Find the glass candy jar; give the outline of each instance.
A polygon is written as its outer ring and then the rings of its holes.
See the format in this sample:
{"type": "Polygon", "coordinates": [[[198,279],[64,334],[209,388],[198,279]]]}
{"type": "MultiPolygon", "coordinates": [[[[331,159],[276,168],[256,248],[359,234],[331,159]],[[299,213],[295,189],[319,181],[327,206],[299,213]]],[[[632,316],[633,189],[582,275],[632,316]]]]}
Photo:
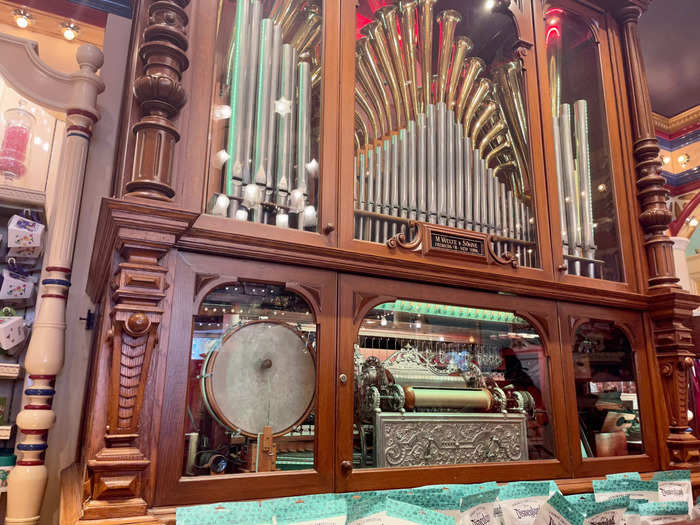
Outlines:
{"type": "Polygon", "coordinates": [[[31,129],[35,122],[34,116],[27,110],[25,101],[20,101],[18,107],[12,108],[5,111],[4,115],[6,123],[0,151],[0,171],[5,178],[11,180],[16,179],[24,175],[26,171],[26,164],[25,164],[30,137],[31,129]]]}

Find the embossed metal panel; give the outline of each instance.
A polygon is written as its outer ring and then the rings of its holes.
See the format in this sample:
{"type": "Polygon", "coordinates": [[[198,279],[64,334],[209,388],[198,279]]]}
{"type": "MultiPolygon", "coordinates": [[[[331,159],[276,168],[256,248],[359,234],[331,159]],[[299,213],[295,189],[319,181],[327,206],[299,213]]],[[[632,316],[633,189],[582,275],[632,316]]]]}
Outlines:
{"type": "Polygon", "coordinates": [[[413,413],[381,412],[376,414],[375,429],[375,439],[376,461],[378,467],[404,467],[411,466],[523,461],[528,459],[526,416],[522,414],[427,413],[413,413]]]}

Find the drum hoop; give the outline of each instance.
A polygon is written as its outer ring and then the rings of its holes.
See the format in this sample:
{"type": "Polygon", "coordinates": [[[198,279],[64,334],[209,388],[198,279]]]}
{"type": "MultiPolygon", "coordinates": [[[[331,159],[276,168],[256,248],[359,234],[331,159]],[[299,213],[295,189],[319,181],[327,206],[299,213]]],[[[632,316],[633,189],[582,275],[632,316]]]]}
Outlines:
{"type": "MultiPolygon", "coordinates": [[[[220,349],[216,349],[209,352],[205,358],[202,368],[201,381],[201,387],[203,402],[207,410],[217,422],[224,427],[248,437],[258,437],[257,434],[245,431],[237,427],[225,417],[219,408],[212,390],[211,379],[211,373],[214,367],[216,359],[220,349]]],[[[254,320],[241,325],[230,331],[222,340],[220,348],[238,331],[253,324],[258,324],[262,323],[279,325],[293,332],[303,341],[305,340],[302,332],[284,322],[267,320],[254,320]]],[[[280,431],[273,434],[273,437],[278,437],[284,435],[304,421],[313,409],[315,402],[317,390],[317,376],[315,377],[313,394],[308,406],[301,417],[294,423],[288,427],[280,431]]],[[[314,351],[310,344],[306,343],[305,346],[311,357],[314,368],[315,375],[316,376],[316,356],[314,351]]]]}

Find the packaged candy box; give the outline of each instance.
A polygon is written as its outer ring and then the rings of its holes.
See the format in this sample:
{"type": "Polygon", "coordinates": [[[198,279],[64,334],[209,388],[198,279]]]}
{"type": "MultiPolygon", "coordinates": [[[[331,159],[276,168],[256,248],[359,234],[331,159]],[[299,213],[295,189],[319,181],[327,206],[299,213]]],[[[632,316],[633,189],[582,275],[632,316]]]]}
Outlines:
{"type": "Polygon", "coordinates": [[[45,226],[39,222],[33,220],[19,215],[13,215],[8,224],[8,237],[7,242],[9,249],[8,256],[23,257],[38,257],[41,253],[43,246],[43,235],[45,226]]]}
{"type": "Polygon", "coordinates": [[[27,334],[25,324],[23,318],[18,316],[10,316],[8,317],[0,317],[0,346],[2,349],[7,351],[20,344],[25,340],[27,334]]]}
{"type": "Polygon", "coordinates": [[[31,278],[26,276],[6,268],[2,270],[2,282],[0,285],[0,300],[28,299],[32,297],[34,284],[31,278]]]}

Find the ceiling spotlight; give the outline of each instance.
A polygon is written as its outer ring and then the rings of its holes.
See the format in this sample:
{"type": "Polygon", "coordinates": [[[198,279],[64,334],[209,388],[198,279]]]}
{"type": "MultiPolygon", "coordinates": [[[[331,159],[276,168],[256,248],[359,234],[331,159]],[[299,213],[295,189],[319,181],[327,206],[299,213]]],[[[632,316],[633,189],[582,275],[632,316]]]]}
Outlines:
{"type": "Polygon", "coordinates": [[[669,156],[662,156],[663,165],[664,164],[669,164],[671,161],[671,157],[669,156]]]}
{"type": "Polygon", "coordinates": [[[496,3],[495,0],[486,0],[486,1],[484,4],[484,8],[489,11],[494,9],[496,3]]]}
{"type": "Polygon", "coordinates": [[[698,219],[696,218],[692,218],[689,222],[690,226],[693,227],[697,227],[699,223],[698,219]]]}
{"type": "Polygon", "coordinates": [[[75,23],[71,22],[65,22],[60,25],[63,37],[67,40],[70,41],[74,40],[77,36],[79,32],[80,28],[75,23]]]}
{"type": "Polygon", "coordinates": [[[598,189],[599,192],[603,192],[607,191],[607,187],[606,184],[602,183],[600,184],[599,184],[597,189],[598,189]]]}
{"type": "Polygon", "coordinates": [[[681,166],[681,167],[686,168],[690,160],[688,153],[684,153],[678,157],[678,161],[681,166]]]}
{"type": "Polygon", "coordinates": [[[16,24],[19,28],[24,29],[28,27],[32,21],[32,17],[29,12],[24,9],[15,9],[13,12],[13,16],[16,24]]]}

